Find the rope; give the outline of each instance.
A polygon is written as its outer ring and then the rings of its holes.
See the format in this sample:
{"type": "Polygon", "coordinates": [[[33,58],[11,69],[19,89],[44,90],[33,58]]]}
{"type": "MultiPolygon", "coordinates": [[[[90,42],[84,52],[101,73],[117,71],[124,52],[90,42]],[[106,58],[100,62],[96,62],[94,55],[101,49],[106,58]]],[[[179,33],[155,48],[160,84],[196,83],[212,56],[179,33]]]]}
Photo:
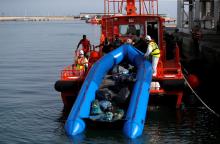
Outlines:
{"type": "Polygon", "coordinates": [[[218,117],[220,117],[220,115],[210,108],[199,96],[193,89],[190,85],[184,75],[184,78],[187,84],[193,93],[202,104],[211,112],[218,117]]]}

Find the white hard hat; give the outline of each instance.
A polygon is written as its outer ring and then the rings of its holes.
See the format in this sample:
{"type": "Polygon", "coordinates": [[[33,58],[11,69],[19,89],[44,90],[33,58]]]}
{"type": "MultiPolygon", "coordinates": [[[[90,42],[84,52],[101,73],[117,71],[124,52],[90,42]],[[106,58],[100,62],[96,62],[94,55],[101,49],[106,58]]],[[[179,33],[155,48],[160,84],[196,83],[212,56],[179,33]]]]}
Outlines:
{"type": "Polygon", "coordinates": [[[80,50],[79,53],[80,55],[84,55],[84,51],[82,50],[80,50]]]}
{"type": "Polygon", "coordinates": [[[132,39],[128,38],[127,41],[128,44],[132,44],[132,39]]]}
{"type": "Polygon", "coordinates": [[[150,36],[148,35],[147,34],[145,38],[147,39],[145,40],[150,40],[148,41],[152,40],[150,36]]]}

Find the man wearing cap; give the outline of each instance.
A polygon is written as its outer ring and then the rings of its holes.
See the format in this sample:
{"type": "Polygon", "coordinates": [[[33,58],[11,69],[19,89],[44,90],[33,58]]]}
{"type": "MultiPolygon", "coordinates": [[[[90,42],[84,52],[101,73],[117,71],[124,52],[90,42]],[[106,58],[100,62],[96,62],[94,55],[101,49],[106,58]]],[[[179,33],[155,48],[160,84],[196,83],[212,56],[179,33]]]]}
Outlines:
{"type": "Polygon", "coordinates": [[[157,65],[159,60],[160,54],[160,50],[158,46],[155,41],[154,42],[148,34],[146,37],[146,39],[148,42],[148,46],[147,51],[144,55],[145,58],[152,60],[152,66],[153,72],[153,76],[156,76],[157,74],[157,65]]]}

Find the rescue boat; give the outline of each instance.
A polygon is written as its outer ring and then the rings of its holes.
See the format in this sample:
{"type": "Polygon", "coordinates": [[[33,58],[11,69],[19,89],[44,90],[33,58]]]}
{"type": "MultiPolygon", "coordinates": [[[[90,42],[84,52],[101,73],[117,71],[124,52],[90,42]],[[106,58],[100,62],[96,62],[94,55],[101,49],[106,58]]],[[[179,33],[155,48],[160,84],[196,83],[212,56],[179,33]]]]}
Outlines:
{"type": "MultiPolygon", "coordinates": [[[[88,73],[84,70],[86,69],[77,69],[77,67],[75,63],[72,64],[66,67],[61,71],[60,75],[60,79],[57,81],[56,82],[54,88],[59,92],[61,92],[61,97],[64,105],[64,109],[67,110],[71,109],[72,106],[82,85],[87,74],[88,73]]],[[[90,69],[95,62],[99,59],[101,55],[99,51],[91,50],[90,51],[90,56],[88,60],[88,69],[90,69]]],[[[77,55],[76,56],[77,58],[77,55]]]]}
{"type": "MultiPolygon", "coordinates": [[[[150,69],[152,64],[142,64],[145,63],[150,63],[146,60],[143,61],[143,53],[133,46],[123,45],[103,57],[102,47],[97,50],[91,50],[91,54],[89,58],[89,68],[88,72],[77,70],[71,65],[62,70],[60,80],[57,81],[55,85],[55,89],[60,92],[65,108],[71,109],[71,111],[65,125],[65,128],[68,135],[76,135],[84,131],[86,126],[85,119],[89,119],[90,113],[90,107],[92,102],[95,98],[95,92],[99,87],[101,82],[110,68],[114,65],[120,64],[123,55],[128,55],[130,61],[135,58],[134,55],[140,58],[135,59],[135,64],[138,68],[136,76],[137,80],[132,91],[124,119],[122,124],[125,135],[130,138],[135,138],[141,135],[143,130],[147,111],[148,101],[156,97],[165,96],[163,97],[176,96],[174,106],[179,109],[182,103],[184,82],[184,78],[180,63],[179,50],[178,45],[172,45],[172,47],[166,47],[168,46],[164,36],[165,34],[165,29],[164,25],[165,19],[158,14],[158,0],[104,0],[104,11],[105,15],[102,17],[101,26],[101,33],[100,44],[103,40],[103,38],[108,38],[113,44],[115,36],[118,36],[121,41],[124,42],[128,39],[135,39],[141,36],[142,37],[149,35],[153,38],[159,47],[161,54],[157,68],[157,75],[153,77],[150,69]],[[134,27],[133,32],[127,33],[129,26],[134,27]],[[172,52],[171,57],[166,55],[172,52]],[[128,50],[131,53],[127,53],[128,50]]],[[[106,123],[113,123],[111,120],[106,123]]],[[[142,47],[140,49],[146,49],[148,48],[142,47]]]]}
{"type": "Polygon", "coordinates": [[[101,18],[100,18],[96,16],[95,16],[91,18],[87,20],[86,19],[86,23],[97,24],[101,24],[101,18]]]}

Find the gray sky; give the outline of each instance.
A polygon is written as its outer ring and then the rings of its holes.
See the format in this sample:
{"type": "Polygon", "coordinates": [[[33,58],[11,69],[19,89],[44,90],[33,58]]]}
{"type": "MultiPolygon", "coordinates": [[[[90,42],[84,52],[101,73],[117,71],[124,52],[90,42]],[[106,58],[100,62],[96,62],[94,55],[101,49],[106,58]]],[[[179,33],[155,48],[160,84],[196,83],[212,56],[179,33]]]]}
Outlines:
{"type": "MultiPolygon", "coordinates": [[[[102,0],[0,0],[0,15],[19,16],[25,16],[23,15],[30,16],[34,16],[61,15],[77,15],[81,12],[103,12],[103,6],[104,1],[102,0]]],[[[159,13],[167,14],[171,17],[176,17],[176,0],[159,0],[159,13]]]]}

